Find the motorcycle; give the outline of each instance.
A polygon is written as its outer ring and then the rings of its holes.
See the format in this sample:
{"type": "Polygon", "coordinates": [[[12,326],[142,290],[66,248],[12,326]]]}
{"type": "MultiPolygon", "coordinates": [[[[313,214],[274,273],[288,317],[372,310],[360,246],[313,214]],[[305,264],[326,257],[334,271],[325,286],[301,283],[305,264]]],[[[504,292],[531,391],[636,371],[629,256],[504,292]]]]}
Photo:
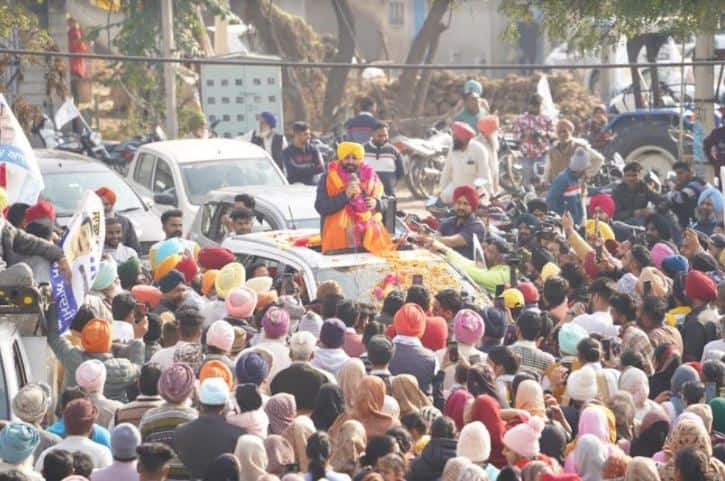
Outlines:
{"type": "Polygon", "coordinates": [[[124,177],[127,174],[129,166],[140,146],[146,144],[166,140],[166,136],[163,130],[158,125],[153,131],[145,135],[139,135],[129,139],[116,143],[112,143],[106,144],[111,160],[109,163],[111,167],[124,177]]]}
{"type": "Polygon", "coordinates": [[[54,122],[47,114],[43,114],[39,123],[33,127],[33,133],[39,137],[44,148],[61,150],[80,154],[100,160],[111,165],[114,161],[105,146],[99,133],[94,131],[81,115],[77,118],[81,120],[82,130],[80,134],[73,132],[65,132],[57,128],[54,122]]]}
{"type": "Polygon", "coordinates": [[[451,133],[443,129],[445,124],[439,123],[428,131],[426,139],[408,137],[400,135],[393,138],[392,142],[401,154],[405,169],[407,186],[416,199],[425,199],[438,194],[441,174],[446,161],[446,157],[453,144],[451,133]]]}

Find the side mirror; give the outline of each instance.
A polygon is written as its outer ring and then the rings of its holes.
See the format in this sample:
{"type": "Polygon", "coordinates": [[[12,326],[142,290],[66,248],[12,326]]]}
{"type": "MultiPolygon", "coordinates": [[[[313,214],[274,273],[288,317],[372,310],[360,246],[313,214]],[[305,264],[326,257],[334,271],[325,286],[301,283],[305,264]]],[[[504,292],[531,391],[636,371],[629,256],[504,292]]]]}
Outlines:
{"type": "Polygon", "coordinates": [[[146,196],[142,196],[141,198],[143,203],[146,207],[147,209],[151,209],[155,203],[154,201],[155,200],[151,198],[146,196]]]}
{"type": "Polygon", "coordinates": [[[161,193],[157,193],[153,195],[153,200],[156,204],[163,205],[177,206],[177,199],[175,193],[162,192],[161,193]]]}

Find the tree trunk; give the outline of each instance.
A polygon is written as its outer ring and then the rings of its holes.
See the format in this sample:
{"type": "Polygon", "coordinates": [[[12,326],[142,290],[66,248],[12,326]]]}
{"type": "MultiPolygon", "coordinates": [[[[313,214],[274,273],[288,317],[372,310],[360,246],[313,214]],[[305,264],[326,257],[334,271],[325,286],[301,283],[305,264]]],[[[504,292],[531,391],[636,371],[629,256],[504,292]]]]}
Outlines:
{"type": "MultiPolygon", "coordinates": [[[[279,56],[284,59],[288,57],[276,33],[273,23],[268,15],[272,7],[270,0],[240,0],[240,16],[245,23],[253,25],[266,48],[268,53],[279,56]]],[[[284,88],[289,90],[290,98],[294,115],[296,121],[307,121],[307,110],[302,93],[301,84],[294,69],[282,67],[282,72],[284,88]]],[[[237,2],[230,2],[231,7],[237,2]]]]}
{"type": "MultiPolygon", "coordinates": [[[[430,49],[431,44],[437,41],[441,34],[445,29],[443,26],[443,17],[451,6],[453,0],[436,0],[432,5],[424,23],[420,30],[416,35],[412,43],[405,62],[407,64],[420,64],[423,60],[425,55],[430,49]]],[[[397,108],[399,115],[406,116],[411,114],[416,88],[415,89],[416,81],[420,69],[405,69],[399,77],[399,85],[404,86],[400,91],[397,108]]]]}
{"type": "MultiPolygon", "coordinates": [[[[629,64],[636,64],[637,60],[638,54],[644,44],[644,40],[641,34],[628,39],[626,44],[629,64]]],[[[636,109],[640,109],[644,107],[642,96],[640,77],[638,68],[634,66],[631,66],[632,86],[636,109]]]]}
{"type": "MultiPolygon", "coordinates": [[[[422,72],[421,78],[416,89],[417,93],[412,110],[413,116],[417,117],[423,115],[424,108],[432,78],[433,73],[433,69],[427,69],[422,72]]],[[[426,56],[425,63],[432,63],[438,50],[440,35],[446,28],[442,28],[439,33],[431,41],[426,56]]]]}
{"type": "MultiPolygon", "coordinates": [[[[646,57],[648,62],[652,63],[656,62],[658,53],[662,46],[667,40],[668,36],[661,34],[646,34],[645,37],[646,57]]],[[[662,100],[661,102],[662,93],[659,83],[658,70],[656,66],[650,68],[650,75],[652,99],[651,104],[654,106],[661,106],[662,100]]]]}
{"type": "MultiPolygon", "coordinates": [[[[331,61],[339,63],[351,63],[355,50],[355,27],[353,17],[348,0],[331,0],[336,16],[338,31],[338,39],[337,52],[331,61]]],[[[323,122],[328,122],[334,117],[333,112],[340,104],[344,95],[350,68],[345,66],[344,68],[334,68],[329,71],[323,106],[323,122]]]]}

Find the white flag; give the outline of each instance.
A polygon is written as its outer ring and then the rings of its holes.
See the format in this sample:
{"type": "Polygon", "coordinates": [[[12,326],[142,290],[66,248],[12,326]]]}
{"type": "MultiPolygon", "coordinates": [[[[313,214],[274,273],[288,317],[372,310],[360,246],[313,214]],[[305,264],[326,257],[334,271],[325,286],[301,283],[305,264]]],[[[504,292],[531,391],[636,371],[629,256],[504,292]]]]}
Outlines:
{"type": "Polygon", "coordinates": [[[558,120],[558,110],[554,104],[548,80],[546,75],[542,75],[537,85],[537,92],[542,98],[542,113],[554,121],[558,120]]]}
{"type": "Polygon", "coordinates": [[[69,122],[79,116],[80,116],[80,112],[75,105],[73,100],[71,97],[67,97],[63,104],[59,107],[55,114],[54,119],[55,125],[57,129],[60,129],[69,122]]]}
{"type": "Polygon", "coordinates": [[[25,134],[9,106],[4,96],[0,93],[0,186],[6,190],[10,204],[18,202],[34,205],[37,201],[38,197],[44,186],[43,180],[35,155],[25,134]]]}

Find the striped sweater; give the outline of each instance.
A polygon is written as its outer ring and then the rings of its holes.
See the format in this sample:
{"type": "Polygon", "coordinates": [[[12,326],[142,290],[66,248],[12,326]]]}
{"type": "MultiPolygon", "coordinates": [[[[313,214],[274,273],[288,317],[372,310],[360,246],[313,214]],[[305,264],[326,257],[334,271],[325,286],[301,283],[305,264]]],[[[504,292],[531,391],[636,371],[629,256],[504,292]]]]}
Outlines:
{"type": "MultiPolygon", "coordinates": [[[[175,450],[174,441],[174,433],[177,426],[195,420],[198,416],[197,410],[193,408],[181,405],[176,405],[164,402],[161,406],[148,410],[143,416],[140,422],[139,428],[143,442],[160,442],[165,444],[175,450]]],[[[177,455],[170,464],[169,480],[186,480],[190,479],[190,472],[179,459],[177,455]]]]}

